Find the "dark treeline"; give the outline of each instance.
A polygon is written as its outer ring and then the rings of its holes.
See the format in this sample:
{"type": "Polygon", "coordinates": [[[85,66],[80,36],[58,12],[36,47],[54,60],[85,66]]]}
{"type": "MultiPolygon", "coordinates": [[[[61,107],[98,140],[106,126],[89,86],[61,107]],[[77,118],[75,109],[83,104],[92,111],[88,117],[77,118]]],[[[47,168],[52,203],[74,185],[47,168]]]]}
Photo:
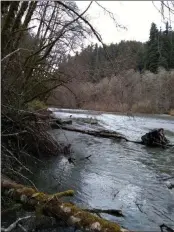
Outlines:
{"type": "Polygon", "coordinates": [[[164,69],[169,70],[174,68],[174,32],[167,21],[165,25],[165,30],[158,29],[155,23],[151,24],[149,40],[145,43],[134,41],[122,41],[119,43],[107,45],[104,47],[102,47],[97,44],[88,46],[79,53],[77,52],[75,56],[71,57],[70,55],[66,57],[62,64],[62,69],[72,66],[70,65],[76,66],[77,73],[74,74],[79,73],[79,69],[82,68],[88,70],[87,80],[94,82],[98,82],[100,79],[114,75],[126,70],[133,69],[142,73],[143,71],[148,70],[154,73],[157,73],[159,67],[163,67],[164,69]]]}

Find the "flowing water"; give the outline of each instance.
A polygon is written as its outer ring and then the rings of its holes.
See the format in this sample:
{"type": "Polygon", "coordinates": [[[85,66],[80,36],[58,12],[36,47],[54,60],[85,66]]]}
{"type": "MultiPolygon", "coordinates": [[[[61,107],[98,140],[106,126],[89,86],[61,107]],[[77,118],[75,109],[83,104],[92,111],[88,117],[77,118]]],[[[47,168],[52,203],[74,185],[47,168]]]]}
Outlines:
{"type": "MultiPolygon", "coordinates": [[[[41,165],[33,168],[35,174],[34,181],[38,189],[51,193],[69,189],[75,190],[75,195],[71,200],[81,207],[89,208],[112,209],[122,209],[125,218],[118,218],[104,214],[102,216],[110,220],[118,222],[122,226],[131,230],[140,231],[160,231],[159,225],[164,223],[170,226],[174,226],[174,190],[167,189],[166,182],[161,178],[174,176],[174,148],[165,149],[157,148],[148,148],[141,145],[123,141],[119,142],[112,139],[99,138],[84,134],[58,130],[54,130],[53,135],[58,141],[72,143],[72,155],[75,160],[75,164],[70,164],[65,156],[59,156],[44,160],[46,165],[41,165]],[[83,159],[91,154],[90,160],[83,159]]],[[[111,114],[79,111],[77,112],[68,110],[66,111],[57,111],[53,113],[58,117],[68,118],[72,115],[73,124],[81,128],[89,128],[98,127],[95,125],[91,126],[83,121],[83,119],[92,117],[98,120],[100,126],[102,127],[120,132],[132,140],[139,140],[143,134],[154,128],[164,128],[166,137],[174,144],[174,118],[167,116],[141,116],[131,117],[111,114]]]]}

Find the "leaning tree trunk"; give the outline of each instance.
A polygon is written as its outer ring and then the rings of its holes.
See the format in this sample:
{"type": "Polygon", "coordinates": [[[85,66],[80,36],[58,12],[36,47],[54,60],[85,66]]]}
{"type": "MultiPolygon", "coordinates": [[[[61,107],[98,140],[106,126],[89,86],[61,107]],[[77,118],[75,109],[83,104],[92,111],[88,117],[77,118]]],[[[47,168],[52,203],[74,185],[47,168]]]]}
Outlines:
{"type": "Polygon", "coordinates": [[[28,5],[28,1],[23,1],[25,2],[22,2],[20,9],[16,17],[11,30],[13,32],[18,29],[19,29],[19,28],[21,24],[22,20],[21,20],[23,16],[27,9],[28,5]]]}
{"type": "Polygon", "coordinates": [[[27,208],[31,210],[39,210],[42,214],[53,217],[59,220],[63,220],[66,224],[85,231],[96,232],[98,231],[103,232],[124,232],[129,230],[124,229],[116,223],[111,222],[102,218],[97,217],[90,213],[79,208],[75,205],[71,203],[63,203],[60,199],[60,197],[65,196],[69,196],[73,194],[72,190],[67,191],[63,193],[59,193],[51,195],[46,194],[33,189],[33,188],[18,184],[6,178],[2,177],[1,180],[1,188],[2,194],[11,197],[12,199],[21,203],[27,208]]]}
{"type": "Polygon", "coordinates": [[[9,37],[10,30],[12,26],[13,22],[15,18],[15,16],[17,12],[19,5],[20,2],[18,2],[14,1],[10,3],[9,11],[8,12],[5,18],[4,19],[3,25],[1,30],[1,34],[2,38],[1,36],[2,46],[2,56],[3,58],[6,54],[6,50],[10,51],[6,47],[6,46],[10,38],[9,37]]]}
{"type": "MultiPolygon", "coordinates": [[[[29,24],[33,14],[35,10],[37,5],[37,1],[31,1],[29,5],[28,10],[23,23],[22,26],[23,29],[25,29],[28,27],[28,23],[29,24]]],[[[21,31],[18,35],[14,44],[14,49],[17,49],[20,41],[23,35],[23,31],[21,31]]]]}

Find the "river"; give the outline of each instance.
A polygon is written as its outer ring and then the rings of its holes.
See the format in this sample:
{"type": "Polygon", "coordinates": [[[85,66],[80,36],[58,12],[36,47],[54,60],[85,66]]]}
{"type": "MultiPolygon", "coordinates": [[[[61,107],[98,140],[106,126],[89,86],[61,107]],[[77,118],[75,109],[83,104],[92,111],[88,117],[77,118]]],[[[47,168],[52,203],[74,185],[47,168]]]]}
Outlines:
{"type": "MultiPolygon", "coordinates": [[[[166,183],[162,178],[169,177],[174,175],[174,148],[165,149],[157,148],[148,148],[144,146],[123,141],[119,142],[112,139],[99,138],[84,134],[76,133],[68,131],[53,130],[53,135],[58,141],[72,144],[72,155],[75,159],[75,164],[70,164],[67,159],[62,155],[51,158],[44,159],[44,165],[40,164],[33,168],[35,174],[33,180],[38,189],[51,193],[69,189],[75,190],[75,196],[70,200],[83,207],[106,209],[122,209],[125,218],[118,218],[104,214],[102,216],[110,220],[118,222],[122,226],[131,230],[140,231],[160,231],[159,225],[164,223],[171,227],[174,226],[174,189],[171,190],[167,188],[166,183]],[[90,160],[85,160],[84,157],[91,155],[90,160]]],[[[82,120],[91,117],[96,119],[101,127],[120,132],[128,138],[132,140],[139,140],[143,134],[154,128],[164,128],[166,137],[174,144],[174,118],[169,116],[144,116],[136,116],[132,117],[121,115],[83,111],[63,110],[53,109],[55,116],[65,119],[72,117],[73,124],[81,128],[91,128],[96,125],[90,125],[82,120]]]]}

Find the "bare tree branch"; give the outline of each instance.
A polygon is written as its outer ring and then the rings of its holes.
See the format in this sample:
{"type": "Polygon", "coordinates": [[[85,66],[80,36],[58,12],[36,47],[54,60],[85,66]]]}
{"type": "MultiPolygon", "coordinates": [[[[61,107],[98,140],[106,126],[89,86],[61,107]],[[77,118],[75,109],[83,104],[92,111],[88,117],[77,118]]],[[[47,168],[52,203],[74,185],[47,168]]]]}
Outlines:
{"type": "Polygon", "coordinates": [[[22,48],[18,48],[18,49],[10,53],[3,58],[1,59],[1,63],[2,62],[16,53],[22,50],[25,51],[32,52],[32,50],[22,48]]]}

